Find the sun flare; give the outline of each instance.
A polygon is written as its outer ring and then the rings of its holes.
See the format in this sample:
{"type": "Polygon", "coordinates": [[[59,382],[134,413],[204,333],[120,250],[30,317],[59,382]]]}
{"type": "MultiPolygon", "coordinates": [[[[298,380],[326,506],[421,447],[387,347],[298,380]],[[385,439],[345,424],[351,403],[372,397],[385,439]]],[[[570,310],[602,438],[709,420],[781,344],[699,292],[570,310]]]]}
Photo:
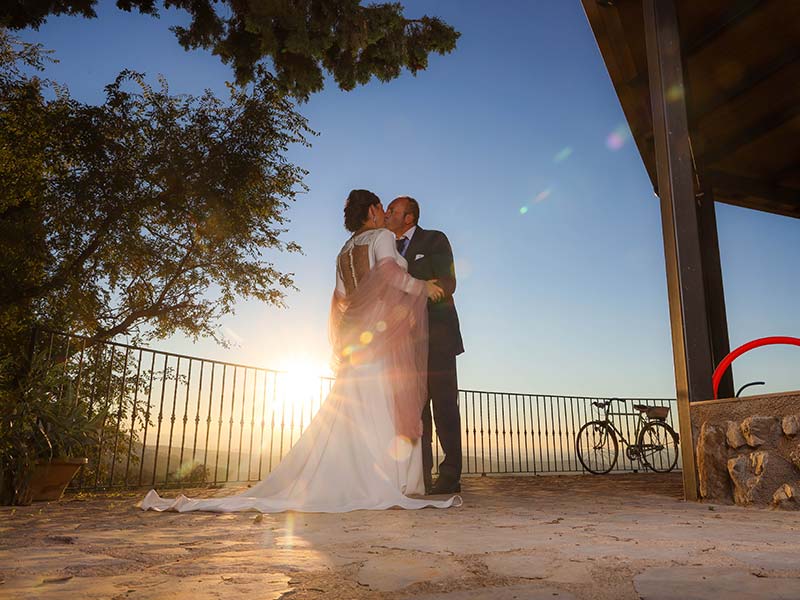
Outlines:
{"type": "Polygon", "coordinates": [[[283,393],[287,401],[295,406],[315,402],[319,399],[321,386],[321,377],[326,376],[328,369],[321,365],[317,365],[307,360],[293,360],[283,368],[282,382],[283,393]]]}

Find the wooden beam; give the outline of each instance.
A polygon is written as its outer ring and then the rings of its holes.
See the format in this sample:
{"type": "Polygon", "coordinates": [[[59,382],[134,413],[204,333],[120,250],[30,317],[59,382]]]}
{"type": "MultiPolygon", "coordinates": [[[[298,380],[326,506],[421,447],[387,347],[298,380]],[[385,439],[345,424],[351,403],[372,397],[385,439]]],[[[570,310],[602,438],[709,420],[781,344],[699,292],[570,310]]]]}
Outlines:
{"type": "Polygon", "coordinates": [[[713,189],[717,201],[753,209],[796,218],[800,218],[800,190],[793,189],[768,183],[758,180],[712,170],[705,174],[705,178],[713,189]]]}
{"type": "Polygon", "coordinates": [[[656,158],[656,167],[661,209],[678,411],[681,430],[681,448],[685,499],[698,499],[698,486],[690,412],[690,402],[711,399],[713,365],[702,269],[702,259],[686,108],[685,95],[666,92],[684,89],[680,37],[674,0],[643,0],[644,23],[656,158]]]}
{"type": "MultiPolygon", "coordinates": [[[[709,186],[704,191],[698,202],[698,217],[700,228],[700,238],[702,257],[702,267],[705,285],[706,304],[708,309],[708,320],[711,339],[712,363],[715,368],[730,352],[730,347],[724,290],[724,286],[720,255],[713,189],[709,186]]],[[[719,386],[718,397],[729,398],[735,396],[732,370],[730,367],[724,374],[719,386]]]]}
{"type": "Polygon", "coordinates": [[[762,137],[772,131],[777,129],[800,114],[800,104],[794,104],[781,111],[768,115],[753,125],[737,132],[725,139],[716,140],[714,145],[708,148],[704,148],[700,155],[704,163],[710,167],[723,158],[732,154],[748,143],[762,137]]]}

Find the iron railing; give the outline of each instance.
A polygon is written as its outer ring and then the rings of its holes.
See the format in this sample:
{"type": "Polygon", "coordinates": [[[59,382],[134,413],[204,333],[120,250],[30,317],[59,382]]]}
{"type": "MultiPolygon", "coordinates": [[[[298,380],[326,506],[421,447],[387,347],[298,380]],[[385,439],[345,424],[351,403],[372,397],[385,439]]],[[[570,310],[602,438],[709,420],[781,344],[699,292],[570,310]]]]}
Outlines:
{"type": "MultiPolygon", "coordinates": [[[[71,485],[76,492],[118,488],[196,486],[259,481],[281,461],[316,414],[334,384],[331,378],[301,379],[287,372],[179,354],[59,332],[39,331],[33,349],[64,376],[58,394],[70,387],[73,401],[82,403],[90,414],[104,417],[95,445],[86,449],[90,461],[71,485]]],[[[591,403],[603,398],[459,390],[464,474],[532,474],[584,472],[574,452],[574,439],[582,423],[601,416],[591,403]]],[[[638,403],[672,407],[668,420],[677,430],[675,399],[636,399],[638,403]]],[[[632,417],[617,417],[620,430],[632,440],[635,423],[632,417]]],[[[616,471],[632,471],[640,468],[621,452],[616,471]]],[[[436,464],[442,449],[436,445],[436,464]]]]}

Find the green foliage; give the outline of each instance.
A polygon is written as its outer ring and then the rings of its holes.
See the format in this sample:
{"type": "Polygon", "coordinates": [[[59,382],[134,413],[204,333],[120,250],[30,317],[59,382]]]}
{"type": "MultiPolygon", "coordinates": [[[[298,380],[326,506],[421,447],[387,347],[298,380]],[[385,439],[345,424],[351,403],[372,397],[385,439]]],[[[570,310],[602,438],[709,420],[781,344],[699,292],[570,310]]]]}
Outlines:
{"type": "Polygon", "coordinates": [[[28,479],[36,462],[65,457],[87,457],[90,461],[81,471],[79,478],[81,485],[100,488],[131,485],[138,481],[142,435],[148,426],[153,426],[155,415],[149,401],[154,380],[186,383],[185,378],[170,368],[158,370],[143,368],[131,349],[41,331],[36,337],[32,361],[27,361],[23,353],[2,357],[0,363],[0,503],[13,503],[24,497],[28,479]]]}
{"type": "Polygon", "coordinates": [[[42,411],[38,413],[38,429],[42,436],[36,438],[38,448],[37,456],[49,459],[76,456],[76,452],[82,454],[94,439],[98,439],[105,422],[106,415],[102,413],[93,414],[87,413],[86,406],[81,402],[77,402],[73,389],[70,384],[62,393],[62,398],[57,398],[52,395],[41,406],[42,411]]]}
{"type": "MultiPolygon", "coordinates": [[[[257,65],[265,58],[273,67],[278,90],[303,100],[324,86],[324,72],[330,73],[341,89],[350,90],[374,77],[384,82],[396,78],[404,68],[414,74],[427,68],[429,53],[447,54],[453,50],[460,35],[454,28],[435,17],[405,18],[401,3],[379,3],[362,6],[359,0],[262,0],[250,2],[231,0],[163,0],[164,7],[176,7],[189,13],[191,21],[188,27],[174,27],[173,30],[184,49],[209,48],[226,63],[232,65],[237,80],[241,85],[258,77],[257,65]]],[[[14,29],[40,26],[49,15],[68,14],[90,18],[97,17],[94,9],[97,0],[16,0],[0,11],[0,23],[14,29]]],[[[128,12],[137,8],[142,14],[159,15],[156,0],[117,0],[117,7],[128,12]]]]}
{"type": "Polygon", "coordinates": [[[106,417],[105,411],[92,411],[85,402],[78,398],[71,383],[65,379],[63,366],[56,366],[41,352],[35,356],[28,370],[19,378],[19,367],[7,355],[0,362],[0,504],[16,504],[25,498],[30,476],[37,461],[68,457],[81,457],[99,437],[106,417]]]}
{"type": "Polygon", "coordinates": [[[86,333],[103,339],[128,332],[143,338],[168,336],[179,330],[193,337],[204,335],[215,337],[218,316],[232,311],[236,298],[255,298],[271,305],[282,305],[285,289],[293,287],[291,275],[278,271],[268,259],[274,252],[299,250],[295,244],[282,242],[286,207],[303,189],[304,171],[283,158],[290,144],[305,144],[310,131],[289,100],[279,93],[272,77],[259,67],[255,82],[245,89],[230,87],[227,102],[208,92],[200,97],[171,94],[164,80],[156,90],[148,85],[141,74],[126,71],[106,87],[106,101],[98,107],[73,100],[65,88],[25,75],[18,63],[34,64],[42,58],[35,48],[14,48],[14,40],[0,36],[0,143],[0,222],[0,350],[15,351],[34,323],[86,333]]]}

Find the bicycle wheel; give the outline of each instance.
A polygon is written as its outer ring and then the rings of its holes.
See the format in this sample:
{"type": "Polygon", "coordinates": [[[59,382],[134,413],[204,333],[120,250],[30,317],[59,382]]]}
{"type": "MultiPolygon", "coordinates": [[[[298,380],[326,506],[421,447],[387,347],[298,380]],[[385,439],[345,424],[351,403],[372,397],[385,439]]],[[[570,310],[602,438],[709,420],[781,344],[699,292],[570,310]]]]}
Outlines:
{"type": "Polygon", "coordinates": [[[637,441],[642,462],[653,471],[664,473],[672,471],[677,463],[679,446],[677,433],[668,425],[661,421],[650,421],[644,426],[639,435],[637,441]]]}
{"type": "Polygon", "coordinates": [[[605,421],[590,421],[582,426],[576,437],[576,453],[580,462],[587,471],[594,474],[605,474],[611,471],[616,464],[619,450],[617,440],[613,430],[605,421]]]}

